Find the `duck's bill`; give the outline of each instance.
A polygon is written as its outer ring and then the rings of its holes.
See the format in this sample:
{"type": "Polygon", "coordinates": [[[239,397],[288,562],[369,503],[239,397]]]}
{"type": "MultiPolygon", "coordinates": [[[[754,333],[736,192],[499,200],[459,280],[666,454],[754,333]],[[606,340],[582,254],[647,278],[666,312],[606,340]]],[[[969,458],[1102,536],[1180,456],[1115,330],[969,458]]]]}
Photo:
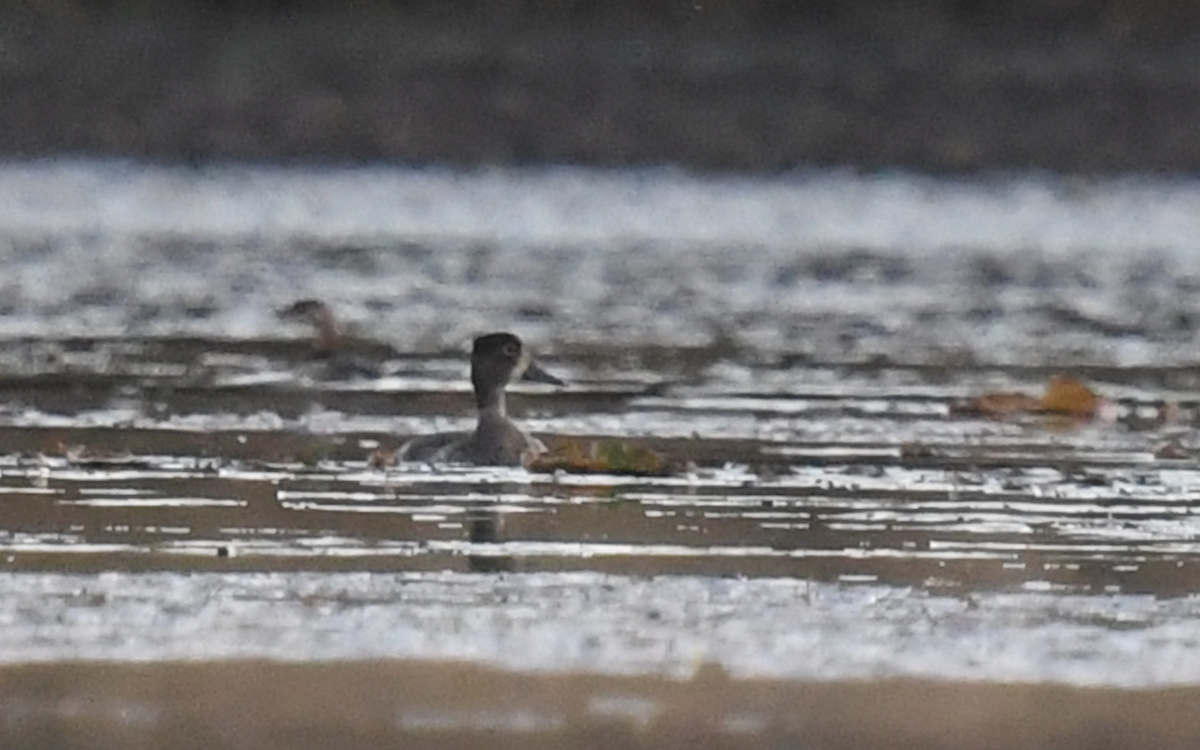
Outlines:
{"type": "Polygon", "coordinates": [[[550,374],[542,369],[535,362],[530,362],[522,374],[521,379],[527,381],[537,382],[561,386],[567,385],[564,381],[550,374]]]}

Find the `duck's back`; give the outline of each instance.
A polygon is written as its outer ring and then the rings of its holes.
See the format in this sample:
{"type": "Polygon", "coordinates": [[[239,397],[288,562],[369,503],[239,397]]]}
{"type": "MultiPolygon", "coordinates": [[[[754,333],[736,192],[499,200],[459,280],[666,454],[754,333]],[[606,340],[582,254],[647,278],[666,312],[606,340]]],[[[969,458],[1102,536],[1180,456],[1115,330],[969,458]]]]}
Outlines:
{"type": "Polygon", "coordinates": [[[477,429],[465,438],[449,446],[443,451],[441,459],[449,462],[499,466],[523,466],[546,450],[541,441],[526,435],[510,420],[499,415],[483,414],[480,419],[477,429]]]}
{"type": "Polygon", "coordinates": [[[439,433],[415,437],[406,442],[399,450],[397,456],[400,461],[431,462],[445,460],[442,455],[455,446],[464,442],[470,438],[473,433],[460,431],[460,432],[439,433]]]}

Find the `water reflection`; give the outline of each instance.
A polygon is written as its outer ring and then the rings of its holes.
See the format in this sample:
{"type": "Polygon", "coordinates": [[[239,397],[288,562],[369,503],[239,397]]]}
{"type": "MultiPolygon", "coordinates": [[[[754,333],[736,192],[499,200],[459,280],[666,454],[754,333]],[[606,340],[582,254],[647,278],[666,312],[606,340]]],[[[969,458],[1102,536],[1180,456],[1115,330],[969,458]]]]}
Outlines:
{"type": "Polygon", "coordinates": [[[1026,467],[963,470],[858,464],[798,465],[764,479],[744,466],[698,469],[694,475],[671,478],[531,474],[521,470],[363,470],[361,461],[271,469],[232,464],[209,471],[195,471],[179,457],[142,457],[101,467],[80,468],[67,459],[40,459],[35,470],[16,460],[0,470],[8,520],[0,544],[15,568],[39,567],[47,543],[58,542],[64,565],[90,570],[124,565],[129,553],[139,553],[139,567],[210,569],[212,550],[228,544],[243,568],[268,570],[285,558],[313,570],[344,569],[347,556],[371,570],[460,569],[457,559],[474,571],[587,570],[644,575],[695,574],[870,581],[920,587],[1006,590],[1037,582],[1083,591],[1178,593],[1192,592],[1200,553],[1194,471],[1153,472],[1097,462],[1089,468],[1086,481],[1025,459],[1026,467]],[[103,546],[116,543],[121,557],[108,559],[103,546]]]}

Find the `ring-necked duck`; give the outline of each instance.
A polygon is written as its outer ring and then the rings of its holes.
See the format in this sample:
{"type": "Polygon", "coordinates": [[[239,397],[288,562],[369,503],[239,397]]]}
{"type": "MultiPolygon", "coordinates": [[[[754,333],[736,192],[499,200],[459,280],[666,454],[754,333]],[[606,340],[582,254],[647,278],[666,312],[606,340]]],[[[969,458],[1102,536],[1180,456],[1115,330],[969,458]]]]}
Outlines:
{"type": "Polygon", "coordinates": [[[402,460],[463,463],[479,465],[525,465],[546,450],[542,442],[523,433],[506,414],[505,388],[511,381],[519,379],[556,385],[566,385],[563,381],[546,372],[533,362],[530,353],[517,336],[510,333],[493,333],[475,338],[471,356],[471,377],[478,413],[478,424],[473,432],[429,435],[416,438],[401,447],[399,456],[402,460]]]}

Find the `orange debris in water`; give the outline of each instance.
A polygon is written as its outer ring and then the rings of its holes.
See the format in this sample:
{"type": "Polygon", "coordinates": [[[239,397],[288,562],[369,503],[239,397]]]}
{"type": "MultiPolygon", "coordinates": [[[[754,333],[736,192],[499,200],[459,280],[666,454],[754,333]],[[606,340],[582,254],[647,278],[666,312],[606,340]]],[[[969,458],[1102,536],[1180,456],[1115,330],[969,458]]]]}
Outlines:
{"type": "Polygon", "coordinates": [[[1050,379],[1045,393],[1040,400],[1040,411],[1070,416],[1090,418],[1095,416],[1101,401],[1099,397],[1078,380],[1057,376],[1050,379]]]}
{"type": "Polygon", "coordinates": [[[1078,380],[1054,375],[1048,382],[1045,393],[1039,398],[1017,392],[1002,392],[981,395],[966,402],[952,405],[951,415],[978,415],[994,417],[1007,417],[1028,414],[1044,414],[1064,416],[1080,419],[1090,419],[1096,417],[1107,402],[1078,380]]]}
{"type": "Polygon", "coordinates": [[[970,411],[989,416],[1003,416],[1020,413],[1029,413],[1039,409],[1041,402],[1037,399],[1026,394],[1012,392],[987,394],[975,398],[969,403],[970,411]]]}

